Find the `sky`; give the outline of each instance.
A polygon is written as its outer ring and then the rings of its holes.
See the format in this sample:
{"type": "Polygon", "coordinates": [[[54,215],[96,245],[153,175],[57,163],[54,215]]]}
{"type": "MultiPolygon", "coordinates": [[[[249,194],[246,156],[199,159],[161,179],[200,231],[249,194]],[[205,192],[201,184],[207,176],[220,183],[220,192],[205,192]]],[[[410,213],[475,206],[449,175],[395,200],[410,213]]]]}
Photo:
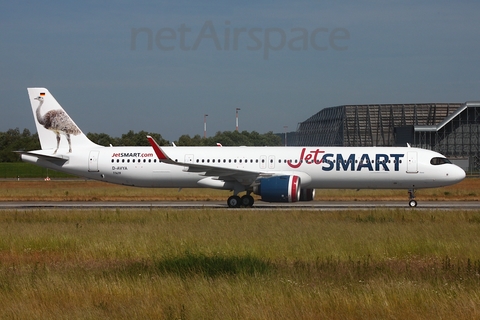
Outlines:
{"type": "Polygon", "coordinates": [[[0,6],[0,131],[16,128],[35,131],[34,120],[27,96],[27,87],[46,87],[85,133],[105,133],[117,137],[130,130],[160,133],[167,140],[174,141],[184,134],[203,136],[205,113],[207,121],[207,136],[213,136],[217,131],[235,131],[235,109],[239,108],[239,130],[256,131],[260,133],[294,131],[298,124],[326,107],[351,104],[457,102],[480,100],[480,1],[358,1],[313,0],[309,1],[185,1],[48,1],[1,1],[0,6]]]}

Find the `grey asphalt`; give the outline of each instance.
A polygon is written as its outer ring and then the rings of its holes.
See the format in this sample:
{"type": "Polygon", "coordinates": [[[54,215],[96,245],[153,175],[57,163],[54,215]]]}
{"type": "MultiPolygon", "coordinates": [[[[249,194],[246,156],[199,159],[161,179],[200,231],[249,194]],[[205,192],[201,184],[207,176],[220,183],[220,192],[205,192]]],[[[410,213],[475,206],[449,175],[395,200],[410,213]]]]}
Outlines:
{"type": "MultiPolygon", "coordinates": [[[[406,208],[414,210],[419,209],[424,210],[441,209],[445,210],[452,209],[458,210],[465,209],[471,210],[480,209],[480,201],[423,201],[419,200],[417,208],[410,208],[407,201],[319,201],[288,203],[269,203],[258,201],[254,204],[254,209],[296,209],[327,210],[359,210],[373,208],[406,208]]],[[[34,209],[47,208],[70,209],[112,208],[119,208],[123,209],[134,208],[188,208],[192,209],[207,208],[213,208],[235,210],[239,209],[228,209],[226,202],[212,201],[144,201],[138,202],[132,201],[124,202],[112,201],[78,202],[74,201],[58,202],[26,201],[22,202],[0,202],[0,210],[13,209],[34,209]]]]}

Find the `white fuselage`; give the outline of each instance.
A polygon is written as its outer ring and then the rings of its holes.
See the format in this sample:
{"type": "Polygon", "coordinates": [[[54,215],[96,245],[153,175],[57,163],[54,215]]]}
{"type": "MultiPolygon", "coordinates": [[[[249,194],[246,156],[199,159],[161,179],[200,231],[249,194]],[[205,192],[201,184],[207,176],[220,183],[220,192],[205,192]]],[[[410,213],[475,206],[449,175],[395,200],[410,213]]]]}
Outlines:
{"type": "MultiPolygon", "coordinates": [[[[445,158],[440,154],[429,150],[403,147],[161,147],[171,159],[186,164],[231,169],[248,172],[255,172],[267,175],[295,175],[301,178],[301,188],[377,189],[381,188],[400,189],[411,189],[438,187],[454,184],[465,178],[465,171],[452,163],[431,164],[433,158],[445,158]]],[[[85,149],[77,149],[72,153],[62,153],[66,161],[51,161],[27,154],[22,155],[23,160],[45,167],[93,179],[119,184],[142,187],[189,188],[206,187],[224,189],[231,189],[231,185],[226,184],[198,170],[191,172],[187,167],[160,162],[152,147],[97,147],[85,149]]],[[[37,154],[51,155],[51,150],[38,150],[37,154]]]]}

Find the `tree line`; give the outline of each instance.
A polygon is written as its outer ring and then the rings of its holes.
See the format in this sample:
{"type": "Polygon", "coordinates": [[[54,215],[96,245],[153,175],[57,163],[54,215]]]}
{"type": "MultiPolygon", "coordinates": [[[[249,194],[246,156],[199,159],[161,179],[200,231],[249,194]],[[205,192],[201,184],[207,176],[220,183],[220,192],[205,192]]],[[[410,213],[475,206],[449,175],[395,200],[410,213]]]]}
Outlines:
{"type": "MultiPolygon", "coordinates": [[[[278,146],[282,145],[281,138],[272,132],[261,134],[255,131],[250,132],[246,131],[239,132],[235,131],[219,131],[214,136],[205,138],[198,135],[193,136],[187,135],[180,136],[178,140],[173,142],[178,146],[215,146],[218,144],[225,146],[278,146]]],[[[36,150],[41,148],[37,133],[32,133],[27,129],[20,131],[19,127],[5,132],[0,132],[0,162],[16,162],[20,161],[20,156],[14,151],[19,151],[36,150]]],[[[150,146],[145,136],[150,135],[161,145],[171,145],[170,141],[163,139],[160,134],[147,132],[143,130],[135,133],[132,129],[119,137],[112,137],[105,133],[86,133],[87,137],[95,143],[104,146],[150,146]]],[[[54,139],[53,133],[51,138],[54,139]]]]}

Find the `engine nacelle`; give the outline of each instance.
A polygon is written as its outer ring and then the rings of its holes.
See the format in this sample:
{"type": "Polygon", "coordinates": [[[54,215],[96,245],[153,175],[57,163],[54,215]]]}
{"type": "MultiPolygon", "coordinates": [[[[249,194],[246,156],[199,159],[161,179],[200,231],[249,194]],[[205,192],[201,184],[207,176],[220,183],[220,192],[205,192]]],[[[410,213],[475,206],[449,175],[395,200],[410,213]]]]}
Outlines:
{"type": "Polygon", "coordinates": [[[301,189],[300,200],[301,201],[310,201],[314,200],[315,194],[315,189],[301,189]]]}
{"type": "Polygon", "coordinates": [[[255,186],[253,192],[258,195],[262,197],[261,201],[272,202],[297,202],[300,198],[300,178],[294,175],[292,176],[284,175],[286,176],[276,176],[269,178],[263,178],[259,180],[259,185],[255,186]]]}

